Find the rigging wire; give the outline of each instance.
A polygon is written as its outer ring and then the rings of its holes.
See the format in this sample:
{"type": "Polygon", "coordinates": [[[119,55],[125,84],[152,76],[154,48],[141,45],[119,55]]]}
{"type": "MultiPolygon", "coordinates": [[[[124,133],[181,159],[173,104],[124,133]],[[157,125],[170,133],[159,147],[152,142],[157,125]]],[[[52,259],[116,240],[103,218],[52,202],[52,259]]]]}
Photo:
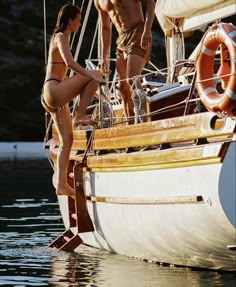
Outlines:
{"type": "Polygon", "coordinates": [[[45,52],[44,50],[45,56],[45,67],[47,64],[47,36],[46,21],[46,0],[43,0],[43,5],[44,21],[44,48],[45,52]]]}
{"type": "Polygon", "coordinates": [[[94,35],[92,42],[90,51],[88,59],[90,60],[92,55],[92,50],[93,52],[96,37],[98,29],[99,23],[99,18],[97,21],[95,30],[94,35]]]}
{"type": "MultiPolygon", "coordinates": [[[[72,49],[74,42],[76,34],[74,33],[71,41],[70,48],[72,49]]],[[[85,0],[83,0],[82,4],[80,8],[81,9],[81,13],[82,13],[85,0]]],[[[75,5],[75,0],[73,0],[72,3],[72,5],[75,5]]]]}
{"type": "MultiPolygon", "coordinates": [[[[87,6],[87,8],[84,18],[84,20],[81,30],[78,43],[75,53],[74,58],[75,61],[77,61],[78,57],[80,51],[83,38],[84,37],[85,29],[87,25],[89,15],[93,1],[91,0],[90,0],[87,6]]],[[[72,71],[71,70],[70,76],[72,76],[74,72],[72,71]]]]}

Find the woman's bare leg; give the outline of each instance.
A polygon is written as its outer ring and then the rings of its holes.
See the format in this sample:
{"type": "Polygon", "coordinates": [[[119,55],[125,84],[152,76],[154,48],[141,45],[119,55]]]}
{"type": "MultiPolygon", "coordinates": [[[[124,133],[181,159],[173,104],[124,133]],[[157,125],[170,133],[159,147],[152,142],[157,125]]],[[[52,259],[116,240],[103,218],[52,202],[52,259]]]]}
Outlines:
{"type": "Polygon", "coordinates": [[[82,90],[80,94],[80,98],[79,102],[76,107],[74,116],[73,120],[73,124],[75,128],[79,123],[88,121],[88,119],[86,115],[86,112],[87,108],[98,88],[99,84],[97,81],[92,80],[88,82],[82,90]]]}
{"type": "Polygon", "coordinates": [[[73,137],[71,119],[69,107],[70,106],[66,105],[62,109],[52,114],[53,119],[58,131],[59,138],[60,144],[58,153],[57,158],[57,171],[58,169],[57,178],[57,186],[56,191],[57,195],[65,195],[75,197],[75,192],[69,185],[67,180],[69,161],[69,156],[71,148],[73,141],[73,137]]]}
{"type": "Polygon", "coordinates": [[[79,74],[76,74],[76,75],[59,83],[54,82],[54,86],[52,86],[52,82],[48,82],[44,87],[44,98],[46,102],[49,106],[53,108],[63,106],[67,104],[73,100],[77,95],[79,95],[86,85],[91,81],[93,81],[92,79],[79,74]],[[50,88],[47,87],[47,85],[50,85],[50,88]]]}

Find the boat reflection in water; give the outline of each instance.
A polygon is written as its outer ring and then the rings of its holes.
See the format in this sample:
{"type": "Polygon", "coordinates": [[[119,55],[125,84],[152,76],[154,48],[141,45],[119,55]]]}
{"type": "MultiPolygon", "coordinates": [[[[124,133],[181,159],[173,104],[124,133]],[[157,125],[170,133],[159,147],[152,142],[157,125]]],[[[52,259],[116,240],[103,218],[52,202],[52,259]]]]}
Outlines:
{"type": "Polygon", "coordinates": [[[46,159],[40,160],[34,158],[30,160],[0,161],[0,188],[1,192],[0,211],[0,286],[60,286],[67,287],[71,286],[128,287],[132,286],[139,287],[147,286],[154,287],[182,286],[207,287],[224,286],[233,287],[236,279],[234,274],[205,271],[194,271],[189,268],[181,268],[166,266],[160,266],[156,264],[133,259],[97,249],[81,245],[78,254],[74,252],[64,252],[48,248],[49,243],[64,230],[55,193],[51,183],[48,179],[52,174],[52,170],[46,159]]]}
{"type": "Polygon", "coordinates": [[[145,286],[154,287],[170,287],[175,286],[184,287],[189,286],[200,287],[223,286],[227,279],[227,286],[233,286],[236,278],[234,274],[226,274],[224,273],[194,270],[188,268],[165,266],[160,266],[156,264],[133,259],[92,248],[83,245],[80,249],[80,254],[63,252],[54,253],[50,273],[51,278],[50,283],[54,286],[61,286],[65,287],[74,286],[79,283],[83,286],[116,287],[132,287],[130,286],[141,287],[145,286]]]}

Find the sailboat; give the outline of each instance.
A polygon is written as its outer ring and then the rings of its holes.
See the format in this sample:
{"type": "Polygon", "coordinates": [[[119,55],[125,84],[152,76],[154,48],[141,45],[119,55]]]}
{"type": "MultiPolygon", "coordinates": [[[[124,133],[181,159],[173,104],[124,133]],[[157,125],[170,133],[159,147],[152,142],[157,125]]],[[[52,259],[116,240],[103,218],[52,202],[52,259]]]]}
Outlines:
{"type": "MultiPolygon", "coordinates": [[[[216,270],[236,271],[236,99],[235,48],[236,32],[234,24],[222,21],[235,13],[235,0],[207,0],[201,1],[187,0],[156,0],[155,14],[166,37],[167,68],[163,70],[157,68],[146,70],[140,76],[146,95],[147,121],[142,121],[139,113],[135,113],[135,124],[128,125],[123,114],[123,107],[116,87],[117,79],[116,70],[107,85],[99,88],[97,101],[88,107],[88,115],[100,122],[97,127],[85,127],[79,130],[74,130],[74,139],[70,155],[70,166],[68,172],[68,181],[76,192],[76,199],[65,196],[57,196],[65,230],[49,246],[59,250],[79,252],[81,243],[133,258],[166,264],[216,270]],[[190,56],[185,60],[184,42],[186,36],[198,29],[204,31],[202,39],[190,56]]],[[[54,175],[57,171],[56,160],[59,143],[56,127],[52,126],[51,136],[45,144],[49,151],[49,157],[54,169],[54,175]]],[[[93,6],[93,1],[88,1],[84,25],[93,6]]],[[[94,67],[96,60],[86,59],[87,69],[94,67]]]]}

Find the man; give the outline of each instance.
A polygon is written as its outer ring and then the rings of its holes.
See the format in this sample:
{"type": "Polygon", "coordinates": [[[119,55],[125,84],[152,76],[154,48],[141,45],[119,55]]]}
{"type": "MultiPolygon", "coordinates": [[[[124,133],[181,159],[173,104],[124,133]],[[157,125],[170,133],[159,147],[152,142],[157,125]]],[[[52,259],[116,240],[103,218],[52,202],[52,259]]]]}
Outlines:
{"type": "MultiPolygon", "coordinates": [[[[134,104],[131,96],[133,92],[131,88],[133,84],[133,77],[140,75],[143,68],[150,60],[152,41],[152,36],[151,29],[154,16],[155,2],[152,0],[94,0],[95,5],[99,13],[101,22],[102,44],[102,68],[104,73],[109,73],[109,58],[111,42],[111,34],[112,28],[111,23],[114,25],[118,33],[116,55],[116,64],[119,80],[119,88],[123,102],[125,114],[127,118],[134,116],[134,104]],[[145,18],[143,12],[143,7],[145,10],[145,18]]],[[[137,80],[137,88],[142,89],[141,83],[137,80]]]]}

